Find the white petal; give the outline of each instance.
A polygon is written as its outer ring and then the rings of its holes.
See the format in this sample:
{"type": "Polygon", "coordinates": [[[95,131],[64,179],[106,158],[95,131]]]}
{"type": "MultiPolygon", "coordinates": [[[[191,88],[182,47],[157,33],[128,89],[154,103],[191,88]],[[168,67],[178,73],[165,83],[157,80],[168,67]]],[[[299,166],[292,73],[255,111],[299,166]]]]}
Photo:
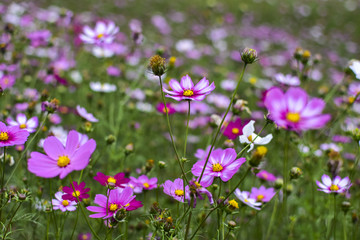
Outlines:
{"type": "Polygon", "coordinates": [[[253,134],[254,130],[255,132],[254,125],[255,121],[253,120],[251,120],[248,124],[243,127],[242,132],[243,130],[243,135],[247,136],[247,137],[253,134]]]}

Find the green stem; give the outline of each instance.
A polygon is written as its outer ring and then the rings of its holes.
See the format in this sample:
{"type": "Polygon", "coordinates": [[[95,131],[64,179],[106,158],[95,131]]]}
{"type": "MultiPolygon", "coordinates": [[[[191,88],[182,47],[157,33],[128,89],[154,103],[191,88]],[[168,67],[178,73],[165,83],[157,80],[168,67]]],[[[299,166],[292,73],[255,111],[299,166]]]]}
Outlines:
{"type": "Polygon", "coordinates": [[[357,148],[357,153],[355,163],[353,169],[351,171],[350,176],[350,180],[354,179],[353,178],[359,163],[360,155],[360,149],[359,144],[360,143],[356,142],[357,148]]]}
{"type": "Polygon", "coordinates": [[[191,101],[189,99],[188,102],[188,108],[187,123],[185,137],[184,150],[184,154],[183,155],[185,159],[186,157],[186,151],[187,145],[188,131],[189,127],[190,111],[190,105],[191,101]]]}
{"type": "Polygon", "coordinates": [[[217,131],[214,138],[213,139],[209,152],[206,159],[205,163],[198,181],[200,184],[207,164],[209,160],[210,155],[217,139],[219,133],[227,115],[231,107],[237,92],[241,81],[242,81],[243,77],[247,64],[245,63],[242,71],[241,74],[240,78],[234,91],[230,102],[226,111],[217,129],[217,131]]]}
{"type": "Polygon", "coordinates": [[[11,223],[17,212],[20,207],[21,207],[22,203],[21,201],[18,206],[10,219],[9,223],[8,223],[5,231],[3,235],[3,239],[5,239],[6,235],[9,230],[11,223]]]}
{"type": "Polygon", "coordinates": [[[333,193],[334,198],[333,196],[334,209],[333,222],[333,240],[336,240],[336,193],[333,193]]]}
{"type": "Polygon", "coordinates": [[[187,184],[189,182],[186,176],[185,171],[181,162],[181,160],[178,152],[173,138],[173,134],[171,128],[168,111],[167,108],[165,96],[163,89],[162,80],[161,81],[161,76],[159,76],[160,87],[161,89],[161,94],[165,109],[168,128],[172,144],[173,148],[177,158],[179,164],[182,172],[183,177],[183,181],[185,180],[187,184]]]}
{"type": "MultiPolygon", "coordinates": [[[[109,197],[111,189],[109,189],[108,191],[107,189],[106,195],[107,195],[106,210],[106,216],[108,215],[109,205],[108,206],[109,197]]],[[[106,225],[107,229],[106,232],[106,236],[105,240],[106,239],[108,238],[109,228],[110,230],[109,225],[109,218],[107,218],[106,223],[107,227],[106,225]]]]}
{"type": "Polygon", "coordinates": [[[343,222],[343,232],[344,240],[347,240],[346,223],[346,214],[344,211],[343,222]]]}
{"type": "Polygon", "coordinates": [[[192,214],[193,207],[192,207],[194,203],[194,196],[191,196],[190,207],[191,207],[187,223],[186,228],[185,236],[185,240],[187,240],[190,227],[192,214]]]}
{"type": "Polygon", "coordinates": [[[283,188],[283,207],[282,211],[285,222],[286,224],[288,220],[287,217],[287,193],[288,175],[288,157],[289,139],[289,131],[286,131],[284,153],[283,172],[284,183],[283,188]]]}
{"type": "MultiPolygon", "coordinates": [[[[57,222],[55,214],[53,207],[52,200],[50,200],[51,208],[51,213],[53,217],[54,221],[54,226],[56,230],[56,235],[58,239],[58,231],[57,222]]],[[[51,180],[53,179],[49,179],[49,189],[50,199],[53,196],[52,191],[51,180]]]]}
{"type": "Polygon", "coordinates": [[[47,113],[44,118],[40,126],[36,132],[31,140],[30,140],[25,149],[22,153],[13,170],[10,175],[5,184],[6,187],[7,185],[13,176],[20,163],[22,159],[25,155],[28,149],[31,145],[31,144],[38,134],[43,127],[48,116],[48,113],[47,113]]]}
{"type": "MultiPolygon", "coordinates": [[[[2,206],[3,203],[4,191],[3,192],[4,188],[4,180],[5,172],[6,162],[5,164],[6,158],[6,145],[4,148],[4,155],[2,165],[2,169],[1,186],[1,190],[0,188],[1,194],[1,198],[0,202],[2,206]]],[[[2,207],[0,210],[0,219],[1,221],[2,213],[2,207]]]]}
{"type": "Polygon", "coordinates": [[[278,202],[276,198],[275,201],[273,211],[271,216],[269,225],[268,230],[266,236],[266,238],[264,239],[268,240],[270,236],[271,231],[273,226],[276,214],[277,208],[277,204],[278,202]]]}
{"type": "Polygon", "coordinates": [[[77,225],[79,212],[79,208],[77,208],[77,209],[76,213],[77,211],[76,218],[72,232],[70,239],[71,240],[73,239],[73,236],[77,225]]]}

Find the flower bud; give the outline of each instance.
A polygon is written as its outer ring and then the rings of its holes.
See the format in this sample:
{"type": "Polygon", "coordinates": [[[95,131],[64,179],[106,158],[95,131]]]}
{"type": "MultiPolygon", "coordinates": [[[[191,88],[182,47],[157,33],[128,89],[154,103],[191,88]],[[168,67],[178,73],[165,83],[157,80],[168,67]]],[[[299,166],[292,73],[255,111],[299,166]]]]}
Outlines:
{"type": "Polygon", "coordinates": [[[345,215],[347,212],[350,208],[351,207],[351,203],[347,201],[343,201],[341,205],[342,209],[345,215]]]}
{"type": "Polygon", "coordinates": [[[356,142],[360,141],[360,132],[359,128],[355,128],[351,133],[352,137],[356,142]]]}
{"type": "Polygon", "coordinates": [[[170,56],[169,63],[169,67],[171,68],[175,67],[176,59],[176,57],[172,56],[171,58],[170,56]]]}
{"type": "Polygon", "coordinates": [[[241,53],[241,57],[242,61],[246,64],[251,64],[258,60],[258,58],[256,50],[249,48],[245,48],[241,53]]]}
{"type": "Polygon", "coordinates": [[[130,155],[134,150],[134,144],[132,143],[130,143],[126,145],[125,148],[125,153],[126,155],[130,155]]]}
{"type": "Polygon", "coordinates": [[[282,178],[277,178],[275,181],[275,187],[274,185],[275,189],[281,189],[283,186],[284,182],[282,178]]]}
{"type": "Polygon", "coordinates": [[[92,123],[87,121],[87,122],[84,123],[81,128],[83,128],[81,129],[87,133],[89,133],[93,131],[92,123]]]}
{"type": "Polygon", "coordinates": [[[151,57],[149,61],[148,67],[153,73],[153,74],[157,76],[161,76],[165,73],[166,69],[166,64],[165,59],[158,55],[154,55],[156,56],[151,57]]]}
{"type": "Polygon", "coordinates": [[[163,161],[159,161],[158,164],[159,168],[162,169],[166,167],[166,163],[163,161]]]}
{"type": "Polygon", "coordinates": [[[119,222],[124,220],[126,217],[126,210],[123,208],[121,208],[121,209],[117,211],[114,215],[114,219],[119,222]]]}
{"type": "Polygon", "coordinates": [[[293,55],[296,60],[301,60],[301,58],[303,54],[304,51],[301,47],[297,47],[294,52],[294,55],[293,55]]]}
{"type": "Polygon", "coordinates": [[[308,50],[304,50],[306,51],[303,51],[301,58],[301,62],[304,64],[306,64],[309,60],[311,56],[311,52],[308,50]]]}
{"type": "Polygon", "coordinates": [[[232,140],[228,139],[224,141],[224,146],[228,148],[233,148],[234,146],[234,142],[232,140]]]}
{"type": "Polygon", "coordinates": [[[255,151],[254,151],[250,160],[249,163],[252,167],[258,167],[261,162],[265,156],[268,150],[267,149],[265,146],[260,146],[258,147],[257,147],[255,151]]]}
{"type": "Polygon", "coordinates": [[[233,230],[237,225],[235,221],[229,220],[228,222],[228,226],[229,230],[233,230]]]}
{"type": "Polygon", "coordinates": [[[112,135],[108,135],[105,139],[107,144],[110,145],[116,141],[116,137],[115,136],[111,134],[112,135]]]}
{"type": "Polygon", "coordinates": [[[302,171],[301,169],[297,167],[293,167],[292,169],[291,167],[290,174],[290,179],[297,179],[302,175],[302,171]]]}

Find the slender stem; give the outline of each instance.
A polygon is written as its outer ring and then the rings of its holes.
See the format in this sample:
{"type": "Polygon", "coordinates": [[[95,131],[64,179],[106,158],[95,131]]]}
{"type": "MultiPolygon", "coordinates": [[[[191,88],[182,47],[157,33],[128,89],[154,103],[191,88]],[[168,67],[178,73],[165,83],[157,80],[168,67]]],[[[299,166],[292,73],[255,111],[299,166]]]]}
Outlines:
{"type": "Polygon", "coordinates": [[[40,126],[36,132],[31,140],[30,140],[25,149],[22,153],[19,159],[15,165],[12,172],[11,173],[5,184],[6,187],[7,185],[13,176],[20,163],[22,159],[25,155],[28,149],[31,145],[31,144],[38,134],[43,127],[48,116],[48,113],[47,113],[44,118],[40,126]]]}
{"type": "Polygon", "coordinates": [[[333,196],[333,200],[334,206],[333,205],[334,210],[333,221],[333,240],[336,240],[336,195],[334,192],[333,196]]]}
{"type": "Polygon", "coordinates": [[[351,171],[350,175],[350,179],[351,181],[355,173],[359,163],[360,155],[360,147],[358,142],[356,142],[357,148],[357,153],[356,158],[353,169],[351,171]]]}
{"type": "Polygon", "coordinates": [[[268,230],[266,236],[266,238],[264,239],[268,240],[270,236],[271,231],[273,226],[276,214],[277,208],[277,204],[278,202],[276,198],[275,201],[273,211],[271,216],[269,225],[268,230]]]}
{"type": "MultiPolygon", "coordinates": [[[[108,215],[109,205],[108,206],[109,197],[111,189],[109,189],[108,191],[107,189],[106,195],[107,195],[106,210],[106,216],[108,215]]],[[[107,218],[106,221],[107,228],[106,233],[106,238],[104,239],[107,239],[108,238],[109,228],[110,230],[109,225],[109,218],[107,218]]]]}
{"type": "Polygon", "coordinates": [[[194,196],[191,196],[190,207],[191,207],[187,223],[186,228],[185,236],[185,240],[189,239],[188,238],[188,235],[190,227],[192,214],[193,207],[192,207],[194,203],[194,196]]]}
{"type": "MultiPolygon", "coordinates": [[[[54,221],[54,226],[56,230],[56,235],[58,238],[58,231],[57,222],[53,206],[52,201],[53,200],[50,200],[51,208],[51,213],[53,217],[54,221]]],[[[50,199],[53,196],[52,191],[52,187],[51,180],[53,179],[49,179],[49,189],[50,199]]]]}
{"type": "Polygon", "coordinates": [[[165,109],[168,128],[172,144],[174,150],[179,164],[182,172],[183,178],[186,182],[187,184],[188,182],[185,172],[185,171],[182,164],[181,163],[180,157],[178,152],[173,138],[173,134],[171,128],[168,111],[166,103],[165,95],[163,90],[162,79],[161,81],[161,76],[159,76],[160,87],[161,89],[161,94],[165,109]]]}
{"type": "Polygon", "coordinates": [[[224,240],[225,240],[225,230],[224,226],[226,218],[226,213],[225,215],[224,211],[221,210],[221,212],[222,220],[220,224],[222,225],[220,225],[221,233],[221,239],[224,240]]]}
{"type": "Polygon", "coordinates": [[[288,175],[288,157],[289,139],[289,131],[286,131],[285,134],[285,142],[284,153],[283,172],[284,183],[283,188],[283,207],[282,211],[285,222],[286,224],[288,220],[287,219],[287,193],[288,175]]]}
{"type": "Polygon", "coordinates": [[[343,234],[344,240],[347,240],[346,223],[346,214],[344,211],[343,220],[343,234]]]}
{"type": "Polygon", "coordinates": [[[210,149],[208,154],[204,165],[198,181],[200,184],[204,173],[205,169],[210,157],[212,150],[213,149],[219,133],[227,115],[231,107],[241,82],[243,78],[243,77],[247,64],[245,63],[242,71],[241,74],[240,78],[234,91],[230,102],[226,111],[217,129],[217,131],[214,138],[213,139],[210,149]]]}
{"type": "Polygon", "coordinates": [[[185,136],[184,151],[183,157],[186,158],[186,151],[187,145],[188,131],[189,127],[190,111],[190,105],[191,101],[189,99],[188,102],[188,108],[187,123],[185,136]]]}
{"type": "Polygon", "coordinates": [[[82,179],[84,169],[82,169],[80,173],[79,180],[78,178],[78,183],[80,183],[82,179]]]}
{"type": "MultiPolygon", "coordinates": [[[[0,190],[1,194],[1,198],[0,202],[2,206],[3,201],[3,198],[5,194],[4,193],[4,180],[5,172],[6,162],[5,164],[6,160],[6,145],[4,148],[4,155],[2,163],[2,170],[1,185],[1,189],[0,190]]],[[[0,210],[0,219],[1,221],[2,213],[2,207],[0,210]]]]}
{"type": "Polygon", "coordinates": [[[11,223],[17,212],[20,207],[21,207],[22,203],[21,201],[18,206],[10,219],[9,223],[8,223],[5,231],[3,235],[3,239],[5,239],[6,235],[9,230],[11,223]]]}
{"type": "Polygon", "coordinates": [[[71,240],[73,239],[73,236],[77,225],[79,212],[79,208],[77,208],[76,213],[77,211],[76,218],[73,229],[70,239],[71,240]]]}

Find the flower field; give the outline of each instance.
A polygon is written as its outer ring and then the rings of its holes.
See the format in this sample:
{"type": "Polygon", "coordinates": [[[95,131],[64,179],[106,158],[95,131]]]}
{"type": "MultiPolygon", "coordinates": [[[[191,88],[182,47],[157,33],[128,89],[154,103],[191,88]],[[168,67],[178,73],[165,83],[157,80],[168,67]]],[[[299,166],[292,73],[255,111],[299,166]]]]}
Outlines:
{"type": "Polygon", "coordinates": [[[5,1],[0,6],[0,239],[118,239],[186,239],[259,239],[263,240],[294,239],[360,239],[360,164],[360,27],[356,21],[360,7],[356,0],[285,1],[273,0],[237,1],[232,0],[180,1],[176,2],[156,0],[64,1],[5,1]]]}

